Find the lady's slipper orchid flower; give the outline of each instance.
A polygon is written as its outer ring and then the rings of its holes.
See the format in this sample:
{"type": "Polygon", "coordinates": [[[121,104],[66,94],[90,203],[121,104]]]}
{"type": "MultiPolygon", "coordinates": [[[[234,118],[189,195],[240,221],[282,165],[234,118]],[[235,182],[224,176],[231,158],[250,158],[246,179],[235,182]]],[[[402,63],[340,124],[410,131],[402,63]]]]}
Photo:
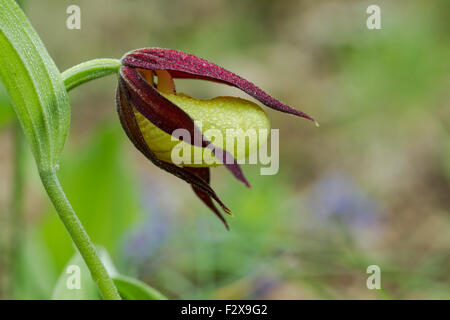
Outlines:
{"type": "MultiPolygon", "coordinates": [[[[176,94],[173,78],[184,78],[208,80],[237,87],[270,108],[314,121],[311,117],[278,101],[250,82],[210,62],[190,54],[174,50],[157,48],[145,48],[131,51],[122,58],[117,95],[117,106],[121,123],[126,133],[138,150],[156,165],[191,184],[196,194],[220,219],[228,229],[227,223],[212,201],[216,201],[226,213],[231,214],[230,210],[224,205],[210,186],[210,162],[203,159],[192,164],[175,165],[171,159],[172,149],[180,142],[172,138],[176,129],[184,129],[193,137],[199,136],[201,139],[191,139],[180,143],[190,143],[193,148],[203,148],[203,151],[210,151],[210,156],[218,158],[238,180],[249,186],[234,156],[237,150],[225,150],[211,143],[195,123],[200,122],[205,126],[223,131],[229,128],[246,130],[251,129],[269,129],[270,125],[264,111],[251,101],[233,97],[220,97],[209,100],[199,100],[183,94],[176,94]],[[158,83],[153,82],[155,76],[158,83]]],[[[258,146],[248,146],[247,154],[266,141],[258,141],[258,146]]],[[[206,158],[206,152],[201,154],[206,158]]]]}

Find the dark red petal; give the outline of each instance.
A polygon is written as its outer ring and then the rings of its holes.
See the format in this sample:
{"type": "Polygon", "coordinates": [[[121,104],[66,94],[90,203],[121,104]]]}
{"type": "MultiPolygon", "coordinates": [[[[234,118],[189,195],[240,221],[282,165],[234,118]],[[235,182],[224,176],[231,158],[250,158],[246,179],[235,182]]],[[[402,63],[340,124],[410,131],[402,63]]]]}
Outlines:
{"type": "Polygon", "coordinates": [[[193,55],[175,50],[159,48],[146,48],[129,52],[122,60],[123,65],[135,68],[140,68],[152,70],[168,70],[174,78],[191,78],[207,80],[223,83],[236,87],[240,89],[270,108],[283,112],[299,116],[310,120],[315,121],[313,118],[300,111],[286,105],[274,98],[252,83],[217,65],[193,55]]]}
{"type": "Polygon", "coordinates": [[[120,71],[120,78],[127,90],[130,101],[136,109],[152,123],[162,130],[171,135],[177,129],[185,129],[190,133],[191,137],[202,137],[201,146],[196,139],[191,139],[190,143],[200,147],[209,147],[220,161],[232,172],[235,177],[249,187],[248,183],[244,176],[240,167],[236,160],[229,152],[216,146],[212,146],[209,141],[205,138],[200,130],[195,124],[191,117],[180,108],[162,95],[151,85],[143,78],[139,71],[131,67],[123,66],[120,71]]]}
{"type": "Polygon", "coordinates": [[[134,112],[133,107],[130,103],[129,95],[124,83],[120,78],[116,94],[116,103],[120,121],[124,130],[137,149],[153,163],[157,166],[166,171],[186,181],[212,198],[222,207],[225,212],[232,213],[221,201],[206,181],[195,174],[182,168],[169,163],[164,162],[158,159],[154,153],[150,150],[146,142],[138,125],[134,112]]]}
{"type": "MultiPolygon", "coordinates": [[[[213,202],[210,196],[206,193],[200,189],[194,186],[192,186],[193,189],[196,194],[203,202],[207,207],[209,207],[222,222],[226,228],[228,230],[230,229],[229,228],[228,224],[223,216],[216,207],[213,202]]],[[[205,181],[209,184],[210,182],[210,168],[203,168],[185,167],[185,169],[193,173],[205,181]]]]}

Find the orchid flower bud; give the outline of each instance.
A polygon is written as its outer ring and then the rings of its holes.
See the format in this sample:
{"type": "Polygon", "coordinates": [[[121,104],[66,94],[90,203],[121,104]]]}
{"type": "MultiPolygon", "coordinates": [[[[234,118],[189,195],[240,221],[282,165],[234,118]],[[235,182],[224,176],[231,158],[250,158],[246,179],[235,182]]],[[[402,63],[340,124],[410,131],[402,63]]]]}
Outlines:
{"type": "Polygon", "coordinates": [[[258,131],[264,129],[267,133],[270,125],[263,110],[253,102],[234,97],[219,97],[208,100],[195,99],[184,94],[177,93],[173,79],[184,78],[208,80],[237,87],[270,108],[314,121],[311,117],[278,101],[250,82],[214,64],[190,54],[174,50],[157,48],[147,48],[131,51],[122,58],[117,95],[117,106],[120,120],[125,131],[138,150],[159,167],[175,175],[191,184],[195,192],[206,205],[227,225],[223,217],[214,205],[213,198],[226,213],[232,213],[220,200],[210,186],[210,174],[209,167],[218,164],[211,158],[216,158],[227,167],[238,180],[249,186],[236,160],[236,156],[247,156],[267,141],[267,135],[259,138],[254,143],[227,150],[227,142],[214,140],[217,136],[208,136],[208,132],[215,128],[227,140],[227,130],[236,130],[244,134],[248,129],[258,131]],[[173,161],[173,152],[175,148],[180,148],[191,155],[185,163],[180,164],[173,161]],[[184,130],[191,138],[179,142],[177,134],[180,130],[184,130]],[[196,158],[195,148],[201,151],[196,158]],[[191,148],[183,148],[189,143],[191,148]]]}

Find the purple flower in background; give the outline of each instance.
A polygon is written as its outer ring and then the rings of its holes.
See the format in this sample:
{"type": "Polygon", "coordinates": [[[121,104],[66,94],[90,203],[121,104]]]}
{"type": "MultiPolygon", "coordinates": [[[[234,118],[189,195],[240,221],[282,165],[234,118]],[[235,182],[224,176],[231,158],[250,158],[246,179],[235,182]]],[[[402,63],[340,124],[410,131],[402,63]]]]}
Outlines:
{"type": "Polygon", "coordinates": [[[356,229],[371,227],[377,227],[379,224],[379,209],[377,203],[373,200],[357,185],[353,179],[344,173],[340,172],[335,172],[326,175],[316,182],[308,198],[307,202],[313,213],[323,222],[331,220],[337,220],[342,223],[345,227],[356,229]]]}
{"type": "Polygon", "coordinates": [[[126,259],[132,262],[132,265],[144,265],[153,256],[158,254],[159,250],[164,244],[169,237],[172,229],[171,227],[170,216],[166,213],[171,210],[171,204],[173,204],[170,193],[162,191],[159,185],[146,181],[145,192],[142,198],[143,203],[142,206],[148,210],[143,222],[130,231],[126,238],[124,246],[124,255],[126,259]]]}
{"type": "Polygon", "coordinates": [[[280,282],[278,279],[272,278],[257,278],[252,281],[252,292],[250,293],[248,298],[253,299],[266,299],[269,294],[278,287],[280,286],[280,282]]]}

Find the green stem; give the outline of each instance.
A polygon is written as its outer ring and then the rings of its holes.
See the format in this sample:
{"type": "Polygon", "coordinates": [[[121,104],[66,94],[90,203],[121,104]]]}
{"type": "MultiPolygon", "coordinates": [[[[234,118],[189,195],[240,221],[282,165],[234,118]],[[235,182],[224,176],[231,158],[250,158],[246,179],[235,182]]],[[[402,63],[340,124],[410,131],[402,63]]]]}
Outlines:
{"type": "Polygon", "coordinates": [[[97,285],[104,299],[109,300],[120,300],[121,298],[114,284],[100,258],[94,246],[85,230],[66,197],[57,177],[56,172],[53,170],[39,173],[45,189],[53,204],[59,216],[84,260],[90,271],[93,279],[97,285]]]}
{"type": "Polygon", "coordinates": [[[86,82],[102,77],[112,74],[117,74],[121,64],[120,60],[116,59],[108,59],[96,59],[84,62],[68,69],[62,73],[62,77],[67,91],[69,91],[74,88],[86,82]]]}
{"type": "MultiPolygon", "coordinates": [[[[46,173],[41,173],[41,178],[48,193],[61,219],[72,238],[89,269],[93,279],[97,284],[105,299],[121,299],[112,280],[109,276],[96,251],[90,239],[67,199],[60,185],[55,172],[53,171],[46,173]]],[[[117,74],[121,64],[119,59],[96,59],[81,63],[68,69],[61,74],[67,91],[68,91],[86,82],[112,74],[117,74]]]]}
{"type": "MultiPolygon", "coordinates": [[[[97,284],[104,299],[109,300],[121,300],[114,283],[108,274],[94,246],[66,197],[54,170],[49,172],[41,172],[40,175],[45,188],[59,215],[90,271],[94,282],[97,284]]],[[[68,91],[86,82],[112,74],[116,74],[121,66],[120,60],[114,59],[94,59],[77,65],[68,69],[61,74],[67,91],[68,91]]]]}
{"type": "MultiPolygon", "coordinates": [[[[121,299],[96,250],[67,199],[59,183],[55,170],[67,137],[70,121],[70,106],[67,91],[60,73],[41,40],[24,13],[14,0],[0,0],[0,79],[7,91],[32,151],[44,186],[54,206],[90,271],[93,279],[97,284],[104,299],[121,299]]],[[[68,86],[74,87],[91,79],[93,74],[103,75],[111,73],[119,68],[120,62],[110,60],[102,65],[94,62],[95,67],[81,66],[67,73],[68,86]]]]}

